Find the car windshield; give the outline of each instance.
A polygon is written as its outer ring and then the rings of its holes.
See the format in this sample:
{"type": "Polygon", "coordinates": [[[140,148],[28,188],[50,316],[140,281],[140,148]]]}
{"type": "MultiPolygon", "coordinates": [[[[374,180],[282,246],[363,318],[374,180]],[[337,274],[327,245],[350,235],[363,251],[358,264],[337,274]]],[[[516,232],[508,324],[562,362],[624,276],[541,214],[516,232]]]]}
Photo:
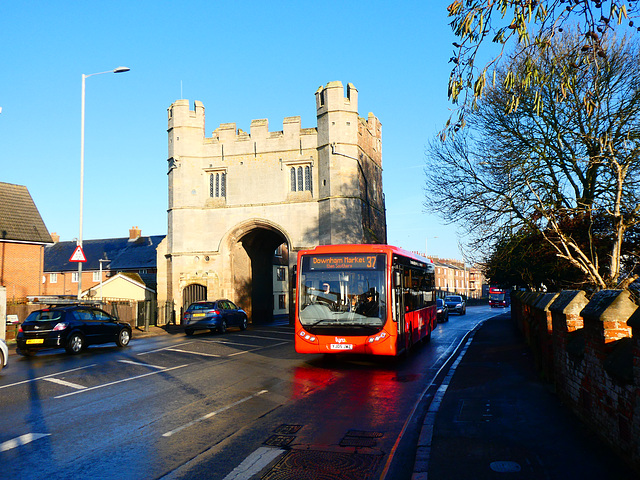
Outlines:
{"type": "Polygon", "coordinates": [[[43,310],[41,311],[37,311],[33,312],[29,315],[25,321],[58,321],[63,317],[63,312],[55,310],[51,311],[52,310],[43,310]]]}
{"type": "Polygon", "coordinates": [[[437,305],[438,307],[442,307],[444,305],[444,301],[441,299],[437,299],[437,305]]]}
{"type": "Polygon", "coordinates": [[[454,302],[461,302],[462,300],[463,299],[459,296],[450,296],[445,298],[445,301],[454,302]]]}
{"type": "Polygon", "coordinates": [[[300,270],[298,307],[300,323],[306,327],[328,327],[376,329],[381,328],[385,321],[386,311],[385,256],[378,254],[337,254],[333,255],[315,255],[303,257],[300,270]]]}

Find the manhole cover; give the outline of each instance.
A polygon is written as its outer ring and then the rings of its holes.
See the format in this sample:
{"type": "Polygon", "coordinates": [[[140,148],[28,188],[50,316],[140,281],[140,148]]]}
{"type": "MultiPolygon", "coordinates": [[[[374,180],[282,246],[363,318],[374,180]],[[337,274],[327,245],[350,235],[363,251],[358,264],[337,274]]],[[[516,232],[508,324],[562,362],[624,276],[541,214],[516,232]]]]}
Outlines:
{"type": "Polygon", "coordinates": [[[494,472],[503,473],[513,473],[521,471],[521,467],[518,463],[511,461],[497,461],[490,463],[490,467],[494,472]]]}
{"type": "Polygon", "coordinates": [[[309,450],[300,451],[295,450],[289,452],[268,472],[262,476],[262,480],[298,480],[302,478],[309,480],[364,480],[372,478],[380,461],[380,456],[364,454],[349,454],[309,450]]]}

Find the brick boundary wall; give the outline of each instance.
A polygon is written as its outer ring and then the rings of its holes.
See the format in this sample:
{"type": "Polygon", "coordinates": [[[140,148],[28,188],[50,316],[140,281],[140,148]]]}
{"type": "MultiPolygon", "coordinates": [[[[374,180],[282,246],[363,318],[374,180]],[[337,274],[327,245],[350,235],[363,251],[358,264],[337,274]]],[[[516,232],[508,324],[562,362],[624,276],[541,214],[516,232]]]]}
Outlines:
{"type": "Polygon", "coordinates": [[[552,383],[559,397],[630,466],[640,473],[640,309],[628,290],[602,290],[588,299],[584,291],[565,291],[557,293],[514,292],[512,296],[512,320],[523,335],[532,350],[536,365],[543,379],[552,383]]]}

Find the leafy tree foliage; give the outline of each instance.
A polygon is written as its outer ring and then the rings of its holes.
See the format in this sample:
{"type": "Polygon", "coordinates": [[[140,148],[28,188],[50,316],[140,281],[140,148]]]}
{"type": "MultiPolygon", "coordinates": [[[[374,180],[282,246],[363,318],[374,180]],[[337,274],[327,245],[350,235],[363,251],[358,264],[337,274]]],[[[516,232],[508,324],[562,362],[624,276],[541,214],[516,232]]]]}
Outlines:
{"type": "MultiPolygon", "coordinates": [[[[587,65],[609,55],[603,38],[605,34],[622,29],[630,31],[640,30],[634,23],[640,11],[639,2],[618,0],[454,0],[448,7],[451,27],[458,40],[453,43],[454,51],[450,61],[453,65],[449,81],[448,96],[455,105],[461,103],[457,111],[457,117],[450,119],[447,125],[457,131],[465,124],[467,114],[475,107],[489,85],[500,86],[509,98],[508,106],[512,109],[517,109],[519,102],[525,95],[537,99],[537,109],[543,108],[541,98],[549,78],[545,70],[540,70],[535,62],[524,63],[519,71],[503,77],[497,83],[495,77],[488,79],[488,72],[500,64],[506,47],[517,47],[521,55],[532,57],[544,52],[567,27],[573,28],[581,39],[569,54],[574,57],[576,66],[587,65]],[[477,66],[476,59],[482,48],[492,54],[486,64],[477,66]]],[[[563,89],[571,88],[566,78],[561,84],[563,89]]]]}
{"type": "Polygon", "coordinates": [[[542,49],[521,48],[510,56],[504,67],[496,70],[497,84],[487,86],[475,110],[468,115],[468,128],[443,140],[435,138],[428,147],[426,208],[440,212],[446,220],[461,224],[470,236],[472,247],[486,251],[518,232],[528,235],[534,232],[551,248],[557,258],[577,269],[596,289],[616,285],[620,277],[623,246],[640,221],[640,55],[636,43],[604,34],[599,43],[607,55],[594,57],[586,64],[580,47],[584,39],[580,33],[573,31],[552,38],[542,49]],[[502,88],[507,79],[526,75],[533,68],[545,78],[535,93],[515,84],[517,109],[512,94],[502,88]],[[582,225],[580,232],[568,227],[576,221],[582,225]]]}

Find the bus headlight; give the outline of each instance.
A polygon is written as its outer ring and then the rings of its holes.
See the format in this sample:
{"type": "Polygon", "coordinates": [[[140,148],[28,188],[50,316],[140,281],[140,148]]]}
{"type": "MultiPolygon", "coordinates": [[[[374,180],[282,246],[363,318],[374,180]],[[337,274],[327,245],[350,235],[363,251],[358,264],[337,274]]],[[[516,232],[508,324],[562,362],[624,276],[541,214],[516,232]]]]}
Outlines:
{"type": "Polygon", "coordinates": [[[377,343],[386,340],[389,336],[389,334],[384,331],[383,331],[378,334],[374,336],[369,337],[367,342],[370,344],[375,343],[377,343]]]}
{"type": "Polygon", "coordinates": [[[304,340],[310,343],[314,344],[318,344],[317,338],[315,336],[308,333],[303,330],[301,330],[298,334],[299,337],[304,340]]]}

